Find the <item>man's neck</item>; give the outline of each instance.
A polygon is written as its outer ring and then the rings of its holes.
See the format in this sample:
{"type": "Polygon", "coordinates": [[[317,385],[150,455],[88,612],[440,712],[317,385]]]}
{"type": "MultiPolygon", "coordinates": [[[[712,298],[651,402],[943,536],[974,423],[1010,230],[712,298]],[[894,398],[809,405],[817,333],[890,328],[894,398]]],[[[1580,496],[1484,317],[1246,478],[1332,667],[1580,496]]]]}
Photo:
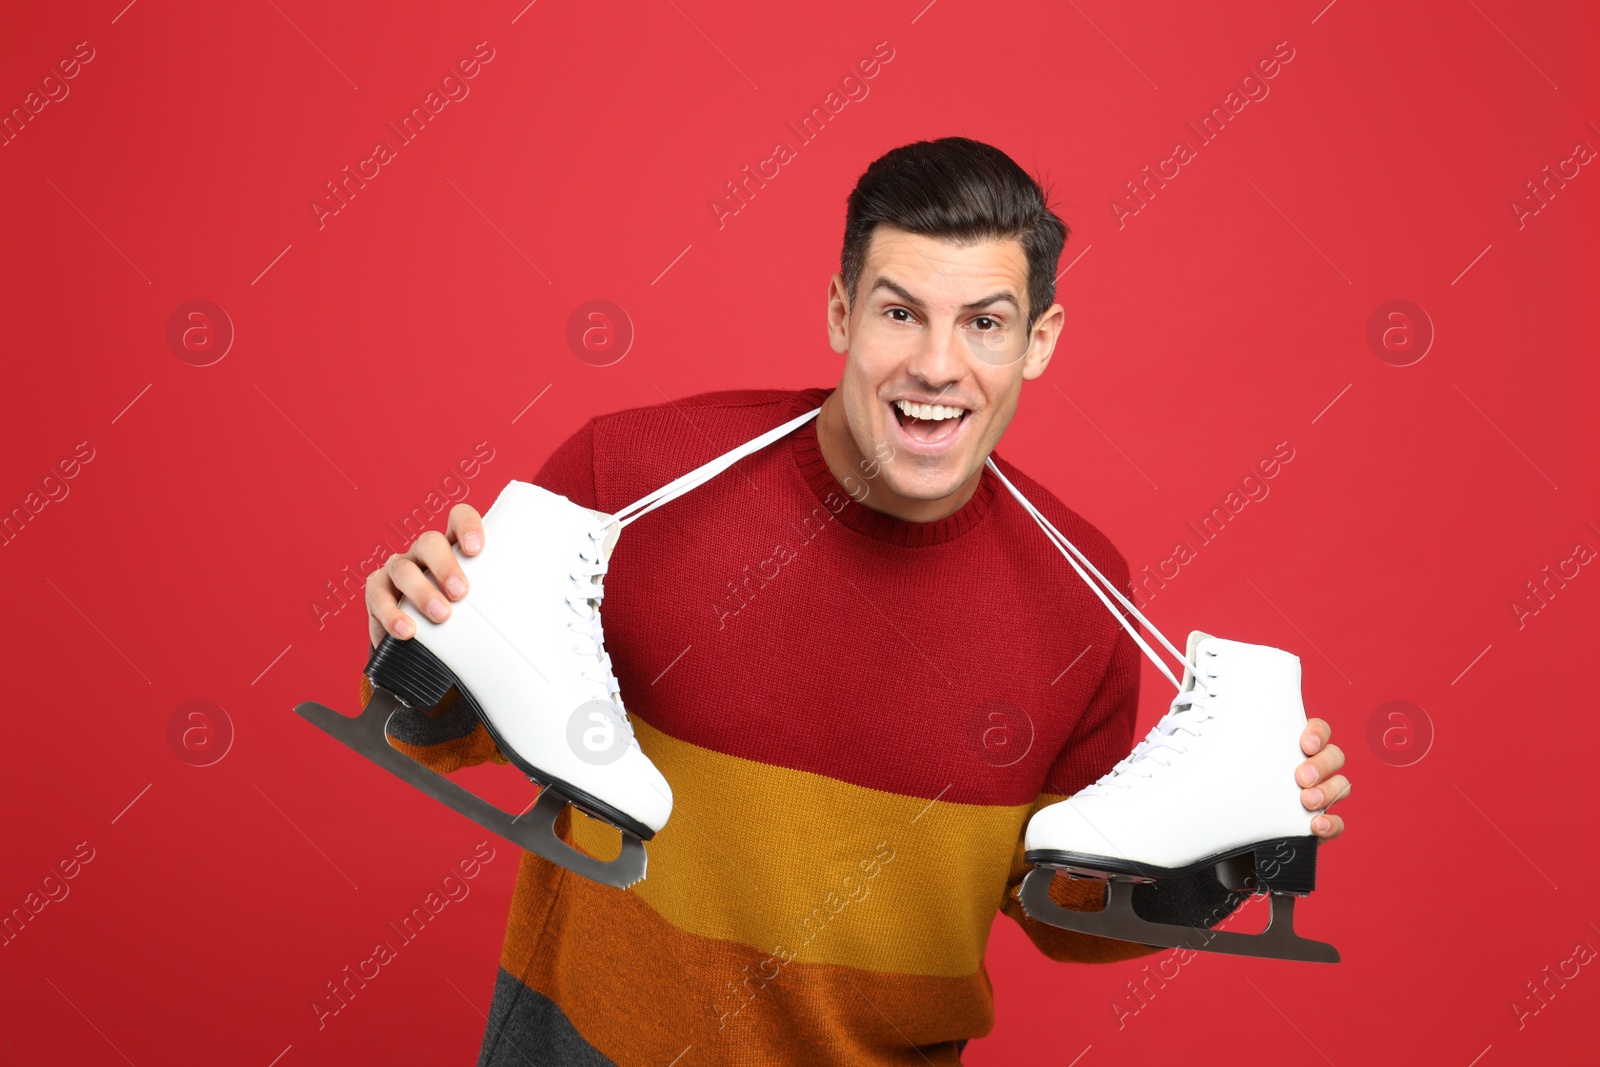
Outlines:
{"type": "Polygon", "coordinates": [[[933,522],[953,514],[966,504],[976,491],[982,474],[981,467],[952,494],[931,500],[906,497],[894,492],[884,481],[882,460],[862,453],[850,431],[843,407],[840,391],[836,389],[825,401],[815,423],[819,447],[826,464],[835,479],[860,503],[879,512],[910,522],[933,522]]]}

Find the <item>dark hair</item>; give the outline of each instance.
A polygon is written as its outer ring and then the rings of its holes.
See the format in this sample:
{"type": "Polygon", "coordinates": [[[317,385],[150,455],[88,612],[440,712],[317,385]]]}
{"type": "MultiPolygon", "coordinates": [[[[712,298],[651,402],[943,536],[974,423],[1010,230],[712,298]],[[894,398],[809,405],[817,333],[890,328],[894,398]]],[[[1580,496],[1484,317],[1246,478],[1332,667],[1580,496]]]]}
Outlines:
{"type": "Polygon", "coordinates": [[[1028,266],[1028,329],[1054,301],[1056,265],[1070,230],[1050,209],[1042,187],[1006,154],[989,145],[963,137],[947,137],[932,141],[920,141],[893,149],[872,163],[858,180],[848,200],[841,270],[852,308],[872,232],[879,222],[913,233],[966,243],[1009,238],[1020,239],[1028,266]]]}

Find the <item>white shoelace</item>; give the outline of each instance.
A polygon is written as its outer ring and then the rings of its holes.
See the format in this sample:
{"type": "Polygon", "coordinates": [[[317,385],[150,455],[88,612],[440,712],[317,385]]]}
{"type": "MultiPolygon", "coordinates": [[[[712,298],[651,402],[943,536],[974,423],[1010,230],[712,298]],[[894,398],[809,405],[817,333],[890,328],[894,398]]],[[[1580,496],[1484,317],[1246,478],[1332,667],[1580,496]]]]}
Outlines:
{"type": "MultiPolygon", "coordinates": [[[[604,595],[603,578],[608,566],[600,559],[605,530],[598,526],[588,532],[587,547],[580,548],[579,558],[585,566],[576,567],[568,573],[574,587],[564,599],[577,618],[567,622],[567,629],[581,639],[572,646],[572,651],[579,656],[579,674],[603,693],[602,698],[622,709],[620,686],[614,675],[611,658],[605,648],[600,607],[604,595]]],[[[636,745],[632,725],[624,710],[618,717],[618,726],[625,733],[627,744],[636,745]]]]}
{"type": "Polygon", "coordinates": [[[632,725],[623,706],[621,693],[609,653],[605,650],[600,608],[604,593],[602,580],[608,566],[602,560],[603,543],[612,524],[620,528],[709,481],[742,459],[793,431],[820,413],[820,407],[768,431],[672,481],[622,509],[588,532],[588,545],[578,551],[582,564],[568,572],[574,587],[564,599],[577,618],[568,621],[567,629],[580,639],[571,649],[579,658],[579,674],[620,711],[619,725],[630,745],[637,745],[632,725]]]}
{"type": "MultiPolygon", "coordinates": [[[[1203,724],[1214,718],[1216,692],[1206,683],[1217,678],[1215,671],[1203,671],[1178,650],[1096,566],[1041,513],[1001,471],[991,455],[985,464],[1030,516],[1151,661],[1178,690],[1166,714],[1130,753],[1096,782],[1084,788],[1078,796],[1090,796],[1114,788],[1130,788],[1173,764],[1159,757],[1163,748],[1177,756],[1185,753],[1189,746],[1177,737],[1181,732],[1197,739],[1205,728],[1203,724]],[[1194,680],[1194,687],[1186,692],[1168,665],[1141,636],[1128,618],[1113,605],[1112,598],[1154,635],[1159,644],[1179,660],[1194,680]]],[[[1216,653],[1209,650],[1197,660],[1216,659],[1216,653]]]]}
{"type": "Polygon", "coordinates": [[[1162,646],[1198,677],[1199,672],[1173,644],[1093,563],[1042,514],[1000,470],[991,455],[986,461],[986,465],[1041,529],[1090,589],[1113,615],[1147,657],[1178,690],[1182,689],[1181,683],[1165,661],[1159,657],[1128,620],[1112,603],[1112,597],[1130,614],[1153,634],[1162,646]]]}
{"type": "Polygon", "coordinates": [[[704,484],[731,467],[741,459],[771,444],[817,416],[822,411],[819,407],[774,428],[685,474],[621,509],[613,517],[619,526],[623,527],[655,509],[704,484]]]}
{"type": "MultiPolygon", "coordinates": [[[[1185,733],[1196,739],[1203,735],[1206,723],[1215,717],[1213,705],[1217,699],[1215,691],[1205,686],[1205,681],[1217,679],[1215,672],[1195,676],[1195,688],[1180,693],[1172,700],[1169,711],[1134,749],[1096,782],[1084,788],[1078,795],[1085,797],[1103,793],[1113,788],[1131,788],[1159,773],[1159,769],[1172,766],[1175,757],[1162,761],[1160,750],[1167,749],[1180,756],[1187,752],[1192,741],[1182,743],[1177,735],[1185,733]]],[[[1201,659],[1215,658],[1216,653],[1208,651],[1201,659]]]]}

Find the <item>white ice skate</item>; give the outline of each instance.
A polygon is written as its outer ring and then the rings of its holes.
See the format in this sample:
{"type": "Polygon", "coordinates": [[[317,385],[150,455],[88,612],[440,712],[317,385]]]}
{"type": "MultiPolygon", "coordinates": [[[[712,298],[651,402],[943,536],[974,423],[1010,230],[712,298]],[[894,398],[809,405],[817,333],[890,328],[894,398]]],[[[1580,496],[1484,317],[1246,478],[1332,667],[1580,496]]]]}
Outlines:
{"type": "Polygon", "coordinates": [[[988,465],[1165,676],[1179,688],[1168,713],[1125,758],[1093,784],[1035,814],[1025,833],[1025,859],[1036,867],[1025,876],[1020,896],[1026,914],[1060,928],[1154,946],[1318,962],[1340,961],[1333,945],[1298,937],[1293,928],[1294,899],[1314,891],[1318,840],[1310,831],[1311,813],[1302,806],[1294,771],[1305,760],[1299,742],[1306,725],[1299,658],[1283,650],[1192,632],[1183,655],[999,471],[991,459],[988,465]],[[1133,884],[1177,876],[1214,865],[1225,888],[1270,893],[1271,913],[1267,929],[1256,935],[1145,921],[1132,910],[1133,884]],[[1067,909],[1051,900],[1048,887],[1056,874],[1106,881],[1105,907],[1096,913],[1067,909]],[[1185,665],[1181,683],[1112,602],[1107,591],[1185,665]]]}
{"type": "Polygon", "coordinates": [[[607,652],[601,622],[602,580],[622,527],[709,480],[745,456],[777,440],[816,415],[819,408],[757,437],[611,515],[581,507],[566,498],[526,482],[510,481],[483,517],[485,547],[471,558],[455,550],[470,590],[442,624],[430,620],[406,597],[400,606],[418,625],[408,641],[386,635],[373,651],[365,672],[374,685],[374,696],[359,717],[345,717],[315,702],[300,703],[295,711],[340,741],[428,794],[519,846],[597,882],[625,888],[645,877],[646,855],[643,844],[666,824],[672,808],[671,789],[636,741],[607,652]],[[389,745],[385,724],[402,703],[421,710],[435,706],[453,686],[510,761],[542,788],[532,811],[513,817],[389,745]],[[554,832],[554,821],[569,804],[620,829],[623,849],[614,860],[602,861],[567,846],[554,832]]]}

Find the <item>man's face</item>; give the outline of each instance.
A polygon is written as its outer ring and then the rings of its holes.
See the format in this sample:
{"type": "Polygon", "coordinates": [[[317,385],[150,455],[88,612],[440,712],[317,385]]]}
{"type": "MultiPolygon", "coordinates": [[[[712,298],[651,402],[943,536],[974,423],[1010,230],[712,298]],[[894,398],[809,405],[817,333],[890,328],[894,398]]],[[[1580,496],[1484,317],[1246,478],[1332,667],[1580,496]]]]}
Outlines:
{"type": "Polygon", "coordinates": [[[1027,329],[1027,262],[1019,240],[1009,239],[962,246],[880,224],[873,231],[853,307],[847,310],[842,275],[835,274],[830,288],[829,329],[833,350],[848,356],[836,396],[850,440],[843,440],[837,415],[820,425],[818,434],[833,433],[871,486],[862,501],[880,510],[919,522],[941,517],[962,505],[976,486],[981,467],[1016,411],[1022,382],[1040,376],[1048,362],[1065,315],[1059,304],[1053,305],[1027,329]]]}

